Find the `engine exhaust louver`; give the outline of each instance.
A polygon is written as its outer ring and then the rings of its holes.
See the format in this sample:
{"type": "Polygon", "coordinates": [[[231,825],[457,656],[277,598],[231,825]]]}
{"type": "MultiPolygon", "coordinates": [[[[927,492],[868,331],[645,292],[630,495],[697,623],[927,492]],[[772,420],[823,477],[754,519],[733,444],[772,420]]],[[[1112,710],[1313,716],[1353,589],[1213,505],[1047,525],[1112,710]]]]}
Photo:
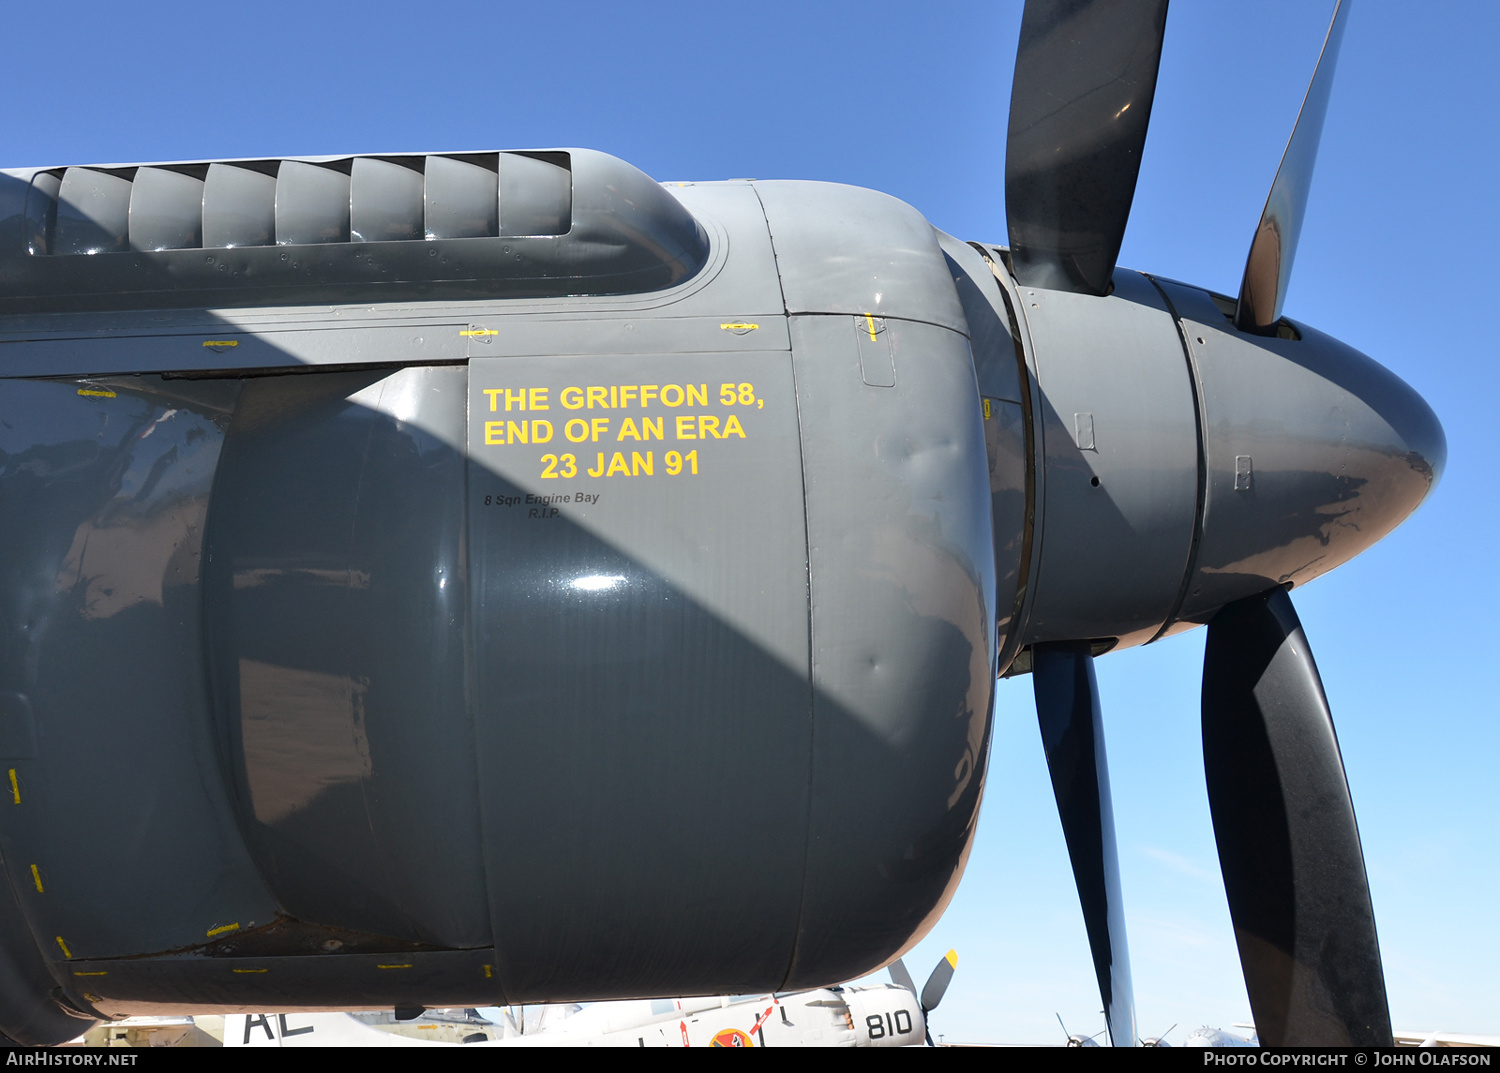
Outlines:
{"type": "Polygon", "coordinates": [[[211,309],[384,302],[486,300],[646,293],[682,283],[705,266],[711,249],[707,232],[673,193],[624,161],[590,149],[568,149],[216,161],[179,161],[0,170],[0,315],[183,308],[211,309]]]}
{"type": "Polygon", "coordinates": [[[572,173],[567,153],[503,153],[351,158],[329,161],[280,160],[116,169],[71,167],[34,175],[25,211],[27,250],[34,255],[92,255],[117,252],[502,237],[566,235],[572,224],[572,173]]]}

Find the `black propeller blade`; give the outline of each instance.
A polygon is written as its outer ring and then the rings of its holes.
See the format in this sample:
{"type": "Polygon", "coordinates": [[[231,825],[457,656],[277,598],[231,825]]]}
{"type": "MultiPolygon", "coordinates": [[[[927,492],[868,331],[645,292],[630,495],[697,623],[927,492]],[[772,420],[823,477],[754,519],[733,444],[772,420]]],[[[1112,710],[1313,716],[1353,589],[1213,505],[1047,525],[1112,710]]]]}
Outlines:
{"type": "Polygon", "coordinates": [[[1273,184],[1254,237],[1242,281],[1235,318],[1236,325],[1241,331],[1271,334],[1280,318],[1305,211],[1344,29],[1352,0],[1338,0],[1319,60],[1273,184]]]}
{"type": "Polygon", "coordinates": [[[1032,649],[1034,690],[1043,743],[1082,908],[1111,1041],[1116,1046],[1132,1046],[1136,1043],[1135,1017],[1105,748],[1093,659],[1087,641],[1038,644],[1032,649]]]}
{"type": "Polygon", "coordinates": [[[1336,735],[1318,671],[1288,595],[1280,588],[1227,605],[1210,622],[1205,655],[1202,726],[1207,786],[1224,883],[1257,1032],[1264,1046],[1392,1046],[1392,1036],[1373,913],[1359,838],[1336,735]]]}
{"type": "Polygon", "coordinates": [[[1006,156],[1006,205],[1013,270],[1021,284],[1099,295],[1107,295],[1132,203],[1154,95],[1168,0],[1028,0],[1024,9],[1012,93],[1006,156]]]}

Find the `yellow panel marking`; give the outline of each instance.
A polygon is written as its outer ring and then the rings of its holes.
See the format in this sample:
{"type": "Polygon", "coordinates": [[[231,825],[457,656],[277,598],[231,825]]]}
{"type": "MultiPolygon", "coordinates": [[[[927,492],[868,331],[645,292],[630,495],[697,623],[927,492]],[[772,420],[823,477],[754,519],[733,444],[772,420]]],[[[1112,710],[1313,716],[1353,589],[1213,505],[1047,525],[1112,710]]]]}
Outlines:
{"type": "Polygon", "coordinates": [[[43,885],[39,873],[37,864],[32,864],[30,868],[36,888],[38,892],[44,892],[43,885]]]}
{"type": "Polygon", "coordinates": [[[97,976],[103,976],[108,974],[107,971],[75,971],[73,975],[78,977],[97,976]]]}
{"type": "Polygon", "coordinates": [[[117,397],[116,392],[105,389],[99,389],[79,388],[77,394],[81,396],[87,396],[109,398],[113,398],[117,397]]]}
{"type": "Polygon", "coordinates": [[[721,323],[721,330],[741,331],[758,330],[758,324],[754,323],[721,323]]]}
{"type": "Polygon", "coordinates": [[[268,970],[263,968],[258,969],[233,969],[232,972],[239,974],[262,974],[268,972],[268,970]]]}
{"type": "Polygon", "coordinates": [[[407,969],[413,967],[413,965],[409,963],[404,964],[378,964],[377,968],[384,970],[393,969],[407,969]]]}
{"type": "Polygon", "coordinates": [[[991,417],[991,402],[987,397],[983,401],[983,415],[985,420],[989,420],[991,417]]]}
{"type": "Polygon", "coordinates": [[[226,933],[239,930],[240,925],[238,922],[216,927],[208,930],[206,936],[210,938],[226,933]]]}
{"type": "Polygon", "coordinates": [[[97,1004],[103,1000],[98,996],[84,991],[83,997],[91,1003],[97,1004]]]}
{"type": "Polygon", "coordinates": [[[482,967],[485,978],[493,978],[493,972],[492,965],[488,964],[484,964],[482,967]]]}
{"type": "Polygon", "coordinates": [[[950,949],[950,950],[945,957],[951,968],[956,969],[957,965],[958,957],[955,950],[950,949]]]}
{"type": "Polygon", "coordinates": [[[14,803],[18,805],[21,803],[16,769],[9,769],[9,779],[14,803]]]}
{"type": "Polygon", "coordinates": [[[201,345],[205,347],[235,347],[239,344],[237,340],[206,340],[201,345]]]}
{"type": "Polygon", "coordinates": [[[867,329],[873,343],[878,341],[872,315],[867,313],[864,316],[867,322],[867,329]]]}
{"type": "Polygon", "coordinates": [[[70,950],[61,936],[55,936],[56,941],[66,958],[71,959],[72,956],[70,950]]]}
{"type": "Polygon", "coordinates": [[[463,330],[458,333],[462,336],[490,336],[499,334],[498,330],[492,329],[476,329],[472,330],[463,330]]]}

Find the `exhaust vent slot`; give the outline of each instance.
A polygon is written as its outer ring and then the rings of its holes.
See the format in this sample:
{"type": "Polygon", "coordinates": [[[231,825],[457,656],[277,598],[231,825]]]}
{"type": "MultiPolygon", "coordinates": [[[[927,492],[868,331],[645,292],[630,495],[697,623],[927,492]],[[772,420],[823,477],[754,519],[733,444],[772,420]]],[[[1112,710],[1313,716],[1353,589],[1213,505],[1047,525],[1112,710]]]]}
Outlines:
{"type": "Polygon", "coordinates": [[[58,201],[62,172],[43,172],[34,176],[28,191],[24,217],[24,242],[27,253],[34,255],[50,254],[55,233],[58,201]]]}
{"type": "Polygon", "coordinates": [[[416,240],[424,237],[424,189],[423,158],[409,158],[397,161],[368,157],[358,157],[352,163],[350,194],[350,240],[360,242],[416,240]]]}
{"type": "Polygon", "coordinates": [[[275,232],[277,245],[317,245],[331,243],[347,243],[350,239],[350,174],[330,167],[289,160],[281,163],[276,181],[275,202],[275,232]]]}
{"type": "Polygon", "coordinates": [[[498,153],[471,157],[431,156],[426,158],[425,208],[425,236],[428,240],[486,237],[498,236],[498,179],[496,165],[498,153]]]}
{"type": "Polygon", "coordinates": [[[266,171],[243,166],[214,163],[209,166],[204,186],[202,212],[202,242],[204,247],[268,246],[274,244],[277,183],[274,164],[266,171]]]}
{"type": "Polygon", "coordinates": [[[58,197],[54,249],[59,254],[94,254],[128,250],[128,226],[132,185],[128,177],[88,168],[70,167],[64,173],[58,197]]]}
{"type": "Polygon", "coordinates": [[[201,247],[204,188],[202,171],[197,176],[163,168],[144,167],[137,170],[130,195],[128,226],[129,246],[136,250],[192,249],[201,247]]]}
{"type": "Polygon", "coordinates": [[[572,174],[566,154],[539,154],[501,153],[499,168],[500,234],[504,237],[566,234],[571,226],[572,204],[572,174]]]}

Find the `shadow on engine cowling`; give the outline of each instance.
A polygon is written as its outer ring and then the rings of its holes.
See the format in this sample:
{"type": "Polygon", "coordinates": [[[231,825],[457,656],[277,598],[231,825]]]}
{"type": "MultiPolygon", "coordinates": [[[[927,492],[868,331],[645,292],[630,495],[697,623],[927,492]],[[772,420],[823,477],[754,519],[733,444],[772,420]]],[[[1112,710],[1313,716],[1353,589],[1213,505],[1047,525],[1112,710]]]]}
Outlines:
{"type": "MultiPolygon", "coordinates": [[[[386,948],[421,973],[421,997],[531,999],[774,989],[850,978],[891,957],[950,894],[972,835],[983,776],[988,712],[971,710],[971,642],[949,622],[915,613],[891,630],[942,656],[922,673],[928,732],[897,743],[880,735],[666,579],[563,518],[545,546],[518,547],[483,594],[468,587],[465,456],[424,429],[348,399],[388,376],[421,376],[454,403],[461,436],[466,369],[459,366],[394,373],[310,373],[243,380],[165,380],[154,377],[5,384],[0,496],[6,582],[2,690],[24,700],[37,749],[15,761],[29,810],[1,834],[7,862],[38,860],[47,895],[23,906],[33,936],[58,936],[102,1003],[388,1004],[413,998],[410,985],[364,958],[386,948]],[[559,564],[627,581],[593,593],[559,586],[559,564]],[[476,660],[507,667],[512,687],[475,699],[476,660]],[[469,597],[499,633],[480,643],[469,597]]],[[[53,967],[81,1007],[89,1005],[72,973],[53,967]]]]}

